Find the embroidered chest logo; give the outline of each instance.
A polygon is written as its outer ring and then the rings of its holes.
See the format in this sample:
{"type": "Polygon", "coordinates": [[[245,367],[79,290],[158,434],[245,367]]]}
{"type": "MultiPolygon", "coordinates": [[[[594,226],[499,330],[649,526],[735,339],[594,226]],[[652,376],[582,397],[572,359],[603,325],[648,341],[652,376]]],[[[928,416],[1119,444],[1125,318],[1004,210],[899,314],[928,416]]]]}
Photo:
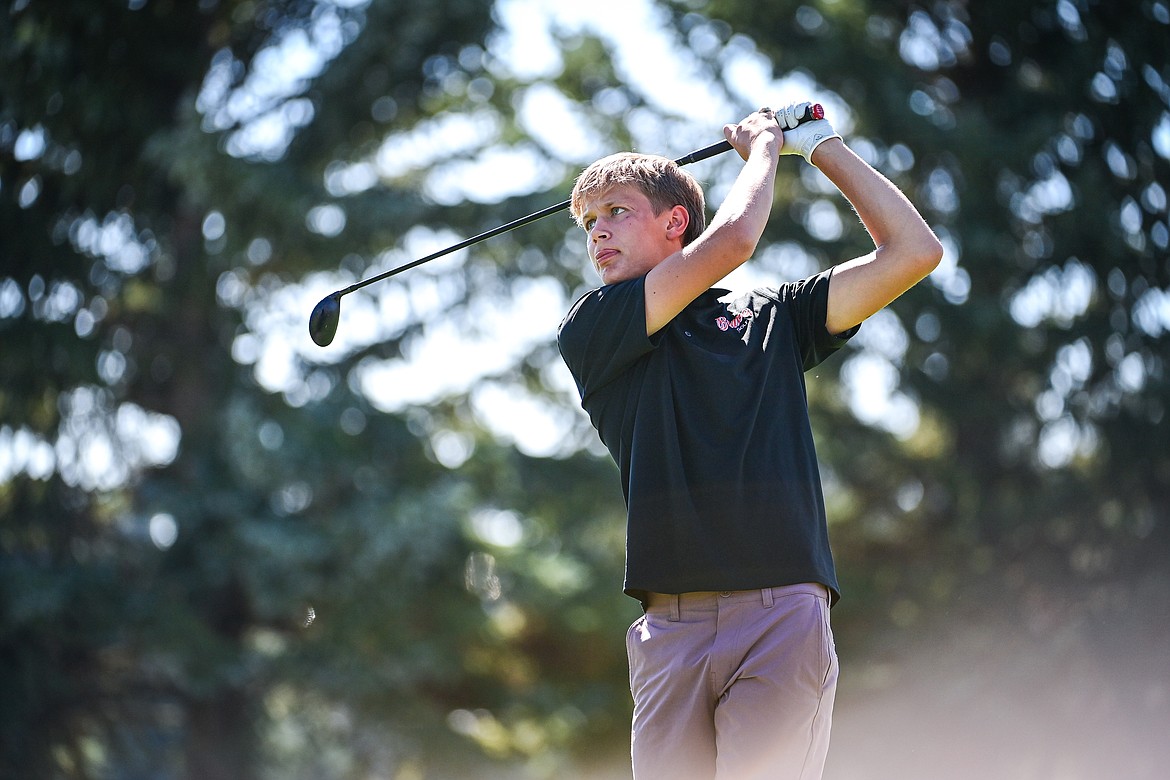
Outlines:
{"type": "Polygon", "coordinates": [[[742,333],[753,317],[753,313],[750,309],[746,309],[738,313],[731,318],[720,316],[716,319],[716,325],[722,331],[732,330],[742,333]]]}

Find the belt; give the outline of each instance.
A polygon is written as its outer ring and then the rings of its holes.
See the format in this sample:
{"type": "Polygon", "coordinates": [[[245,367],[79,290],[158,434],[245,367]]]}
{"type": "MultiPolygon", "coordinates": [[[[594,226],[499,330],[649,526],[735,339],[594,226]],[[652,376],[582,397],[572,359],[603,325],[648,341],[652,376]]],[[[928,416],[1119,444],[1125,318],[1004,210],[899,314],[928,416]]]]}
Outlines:
{"type": "Polygon", "coordinates": [[[678,621],[681,608],[688,605],[710,604],[719,600],[740,600],[758,598],[763,608],[771,608],[777,597],[802,593],[830,599],[828,587],[818,583],[801,583],[793,585],[780,586],[758,589],[726,591],[697,591],[678,593],[645,592],[642,599],[644,609],[669,607],[671,611],[671,620],[678,621]]]}

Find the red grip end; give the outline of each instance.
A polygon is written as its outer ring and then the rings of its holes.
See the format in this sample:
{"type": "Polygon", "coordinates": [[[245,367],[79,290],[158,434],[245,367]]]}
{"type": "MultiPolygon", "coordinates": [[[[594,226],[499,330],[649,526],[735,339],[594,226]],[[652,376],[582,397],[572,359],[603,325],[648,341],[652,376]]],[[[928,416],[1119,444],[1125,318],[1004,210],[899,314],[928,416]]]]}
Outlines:
{"type": "Polygon", "coordinates": [[[811,115],[814,120],[819,120],[824,118],[825,114],[823,106],[818,103],[812,105],[810,109],[811,115]]]}

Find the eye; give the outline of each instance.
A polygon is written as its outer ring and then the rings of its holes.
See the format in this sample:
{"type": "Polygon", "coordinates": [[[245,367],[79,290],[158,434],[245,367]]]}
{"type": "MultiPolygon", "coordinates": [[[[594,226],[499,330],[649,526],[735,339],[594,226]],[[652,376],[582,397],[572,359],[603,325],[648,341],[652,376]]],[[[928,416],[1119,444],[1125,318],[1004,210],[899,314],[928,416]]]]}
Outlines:
{"type": "Polygon", "coordinates": [[[596,222],[596,220],[592,218],[588,218],[583,221],[583,228],[587,231],[591,231],[596,222]]]}
{"type": "Polygon", "coordinates": [[[620,206],[613,206],[610,211],[612,216],[617,216],[625,212],[627,208],[620,206]]]}

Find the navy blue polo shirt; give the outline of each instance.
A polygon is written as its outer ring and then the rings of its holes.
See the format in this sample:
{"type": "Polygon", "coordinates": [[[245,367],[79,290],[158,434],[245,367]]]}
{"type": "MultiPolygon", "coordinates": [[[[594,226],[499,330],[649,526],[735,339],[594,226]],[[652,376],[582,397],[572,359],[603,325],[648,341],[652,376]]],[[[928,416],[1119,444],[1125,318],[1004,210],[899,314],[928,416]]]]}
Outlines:
{"type": "Polygon", "coordinates": [[[560,351],[575,380],[586,412],[618,467],[628,513],[624,592],[638,599],[646,590],[670,593],[716,590],[741,590],[818,581],[832,590],[834,601],[839,591],[827,531],[824,501],[808,411],[804,374],[842,346],[857,330],[838,335],[827,333],[825,321],[831,270],[774,288],[760,288],[733,300],[726,290],[712,289],[701,295],[661,330],[647,337],[643,277],[592,290],[576,302],[557,332],[560,351]]]}

